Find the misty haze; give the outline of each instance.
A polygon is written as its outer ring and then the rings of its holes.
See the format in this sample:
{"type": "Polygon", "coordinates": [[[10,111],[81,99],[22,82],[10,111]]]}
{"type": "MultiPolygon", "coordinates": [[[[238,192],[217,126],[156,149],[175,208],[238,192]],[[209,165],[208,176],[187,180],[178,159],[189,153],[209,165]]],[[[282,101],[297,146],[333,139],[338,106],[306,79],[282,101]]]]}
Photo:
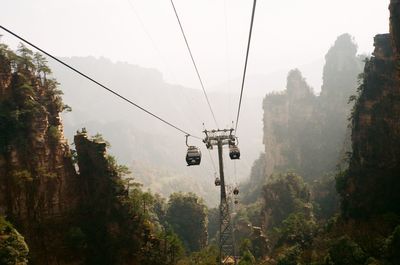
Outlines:
{"type": "Polygon", "coordinates": [[[39,1],[5,0],[1,3],[0,36],[0,265],[78,265],[164,265],[220,264],[253,265],[400,265],[400,0],[328,1],[315,0],[283,2],[224,0],[201,0],[39,1]]]}

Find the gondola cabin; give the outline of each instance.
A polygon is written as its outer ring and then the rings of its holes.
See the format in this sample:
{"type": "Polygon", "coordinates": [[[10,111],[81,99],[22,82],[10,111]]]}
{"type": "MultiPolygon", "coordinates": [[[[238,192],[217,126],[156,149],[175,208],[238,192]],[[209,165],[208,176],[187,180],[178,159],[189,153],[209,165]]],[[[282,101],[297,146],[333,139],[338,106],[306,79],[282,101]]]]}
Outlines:
{"type": "Polygon", "coordinates": [[[189,146],[187,152],[186,158],[187,166],[199,165],[201,161],[201,152],[199,148],[194,146],[189,146]]]}
{"type": "Polygon", "coordinates": [[[239,159],[240,159],[240,152],[239,148],[235,145],[231,145],[229,149],[229,153],[230,159],[234,160],[239,159]]]}
{"type": "Polygon", "coordinates": [[[215,181],[215,186],[220,186],[221,184],[221,182],[219,178],[216,178],[215,181]]]}
{"type": "Polygon", "coordinates": [[[237,188],[236,187],[233,191],[234,195],[238,195],[239,193],[239,189],[237,188]]]}

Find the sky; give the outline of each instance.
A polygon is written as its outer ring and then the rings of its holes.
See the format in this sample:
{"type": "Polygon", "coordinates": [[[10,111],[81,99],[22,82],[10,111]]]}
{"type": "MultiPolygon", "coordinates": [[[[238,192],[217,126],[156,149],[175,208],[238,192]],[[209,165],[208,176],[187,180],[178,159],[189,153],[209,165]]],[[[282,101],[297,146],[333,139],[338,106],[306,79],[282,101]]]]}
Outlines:
{"type": "MultiPolygon", "coordinates": [[[[192,65],[169,0],[1,0],[0,24],[12,30],[56,56],[88,56],[105,57],[115,61],[123,61],[161,71],[166,81],[198,89],[200,85],[192,65]]],[[[373,35],[388,32],[389,23],[388,0],[296,0],[276,1],[258,0],[248,71],[249,78],[259,75],[274,76],[274,73],[285,71],[298,67],[317,91],[321,85],[321,73],[324,61],[324,56],[339,34],[348,32],[353,35],[359,47],[359,53],[371,54],[373,47],[373,35]]],[[[223,85],[229,91],[239,91],[253,0],[174,0],[203,80],[207,89],[212,90],[223,85]]],[[[0,34],[4,35],[2,41],[14,48],[18,44],[16,40],[0,30],[0,34]]],[[[284,86],[284,79],[276,86],[284,86]]]]}

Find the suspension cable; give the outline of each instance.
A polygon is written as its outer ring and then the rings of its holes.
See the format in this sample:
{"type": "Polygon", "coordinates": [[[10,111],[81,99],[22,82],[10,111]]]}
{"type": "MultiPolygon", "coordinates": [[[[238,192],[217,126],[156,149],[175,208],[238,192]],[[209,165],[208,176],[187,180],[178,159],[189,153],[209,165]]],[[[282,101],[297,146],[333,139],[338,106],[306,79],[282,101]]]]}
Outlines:
{"type": "Polygon", "coordinates": [[[237,173],[236,160],[234,162],[234,177],[235,185],[237,188],[238,184],[237,173]]]}
{"type": "Polygon", "coordinates": [[[236,122],[235,128],[235,132],[237,132],[237,130],[239,119],[241,107],[243,92],[245,81],[247,69],[248,60],[250,47],[252,34],[254,20],[256,7],[256,0],[254,0],[252,12],[250,27],[248,41],[246,56],[243,75],[242,81],[241,90],[238,108],[236,122]]]}
{"type": "Polygon", "coordinates": [[[159,116],[144,108],[118,93],[106,86],[92,78],[63,61],[59,59],[28,41],[15,33],[1,25],[0,24],[0,28],[12,35],[18,39],[39,51],[44,54],[63,65],[71,70],[85,78],[109,92],[139,109],[151,116],[159,120],[169,126],[177,130],[186,135],[190,135],[194,138],[201,140],[202,138],[192,135],[175,125],[167,121],[159,116]]]}
{"type": "Polygon", "coordinates": [[[214,171],[214,173],[217,173],[217,171],[214,160],[209,149],[207,149],[209,154],[210,160],[211,160],[214,171]]]}
{"type": "Polygon", "coordinates": [[[230,66],[229,45],[229,38],[228,21],[227,0],[224,0],[224,8],[225,28],[225,47],[226,53],[225,51],[226,69],[226,74],[227,82],[226,86],[227,90],[227,94],[226,96],[228,97],[227,104],[227,110],[229,121],[233,120],[232,119],[232,115],[233,115],[231,106],[232,104],[232,93],[230,93],[231,87],[231,75],[230,66]]]}
{"type": "MultiPolygon", "coordinates": [[[[143,31],[147,36],[153,47],[155,51],[158,55],[161,62],[164,64],[165,68],[173,80],[174,84],[178,84],[178,82],[176,76],[172,70],[165,57],[162,53],[146,26],[142,18],[137,11],[137,9],[132,2],[133,0],[127,0],[128,3],[131,9],[141,26],[143,31]]],[[[194,107],[199,104],[195,101],[193,97],[189,96],[180,89],[178,89],[180,95],[189,101],[191,101],[193,105],[192,109],[194,114],[199,122],[201,123],[202,119],[201,120],[200,116],[194,107]]],[[[194,120],[190,119],[192,125],[194,125],[194,120]]]]}
{"type": "Polygon", "coordinates": [[[208,105],[213,118],[217,128],[219,128],[218,123],[207,94],[200,74],[193,55],[188,41],[185,33],[180,19],[176,8],[173,1],[174,0],[170,0],[172,6],[180,28],[182,34],[192,61],[194,67],[201,85],[202,89],[208,105]]]}

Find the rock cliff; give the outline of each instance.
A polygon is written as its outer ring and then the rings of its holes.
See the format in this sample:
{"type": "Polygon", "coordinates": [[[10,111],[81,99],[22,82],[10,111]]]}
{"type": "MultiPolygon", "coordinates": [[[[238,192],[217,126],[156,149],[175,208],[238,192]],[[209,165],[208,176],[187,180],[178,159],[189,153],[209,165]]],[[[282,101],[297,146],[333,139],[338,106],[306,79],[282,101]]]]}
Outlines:
{"type": "Polygon", "coordinates": [[[389,5],[390,13],[390,29],[393,41],[394,51],[395,49],[395,55],[397,56],[397,60],[399,60],[400,52],[400,1],[398,0],[391,0],[390,7],[389,5]]]}
{"type": "Polygon", "coordinates": [[[298,70],[293,70],[289,73],[287,81],[287,90],[279,94],[268,94],[263,102],[264,114],[264,136],[266,172],[267,176],[275,172],[284,172],[288,170],[293,170],[303,176],[308,181],[316,179],[326,173],[334,170],[340,159],[346,137],[347,127],[347,120],[351,107],[347,104],[349,96],[356,92],[357,82],[357,76],[362,70],[362,59],[356,55],[357,47],[350,35],[344,34],[339,37],[326,55],[326,64],[324,68],[322,90],[319,96],[315,95],[298,70]]]}
{"type": "Polygon", "coordinates": [[[33,54],[24,46],[20,47],[20,56],[17,57],[3,45],[0,54],[2,69],[0,77],[0,127],[0,185],[1,189],[0,206],[0,214],[6,215],[26,238],[31,248],[32,260],[36,260],[38,264],[45,264],[53,261],[50,253],[60,245],[51,241],[62,236],[57,229],[44,229],[44,227],[56,226],[60,223],[64,223],[76,205],[78,198],[75,193],[78,177],[72,162],[69,148],[63,137],[61,121],[59,115],[64,106],[62,102],[54,80],[45,77],[50,71],[43,67],[44,59],[37,55],[33,59],[33,54]]]}
{"type": "Polygon", "coordinates": [[[84,130],[75,136],[76,151],[72,152],[64,138],[60,114],[67,106],[62,103],[61,93],[57,88],[57,82],[49,77],[52,72],[47,68],[45,58],[21,45],[17,54],[0,43],[0,209],[0,218],[5,215],[25,238],[30,250],[30,264],[108,264],[138,264],[143,255],[139,255],[141,245],[147,243],[142,234],[146,230],[150,235],[150,228],[134,213],[129,201],[128,193],[122,182],[121,174],[125,169],[106,153],[106,143],[94,138],[89,138],[84,130]]]}
{"type": "Polygon", "coordinates": [[[400,182],[399,178],[400,164],[400,72],[398,65],[400,54],[398,49],[400,42],[398,34],[399,26],[399,14],[400,6],[399,1],[392,1],[390,6],[391,14],[391,34],[377,35],[374,40],[375,50],[372,57],[366,64],[363,76],[363,82],[359,89],[359,95],[352,116],[352,141],[353,151],[348,172],[338,182],[343,200],[342,204],[344,215],[354,217],[366,217],[374,214],[390,212],[400,213],[400,182]]]}

